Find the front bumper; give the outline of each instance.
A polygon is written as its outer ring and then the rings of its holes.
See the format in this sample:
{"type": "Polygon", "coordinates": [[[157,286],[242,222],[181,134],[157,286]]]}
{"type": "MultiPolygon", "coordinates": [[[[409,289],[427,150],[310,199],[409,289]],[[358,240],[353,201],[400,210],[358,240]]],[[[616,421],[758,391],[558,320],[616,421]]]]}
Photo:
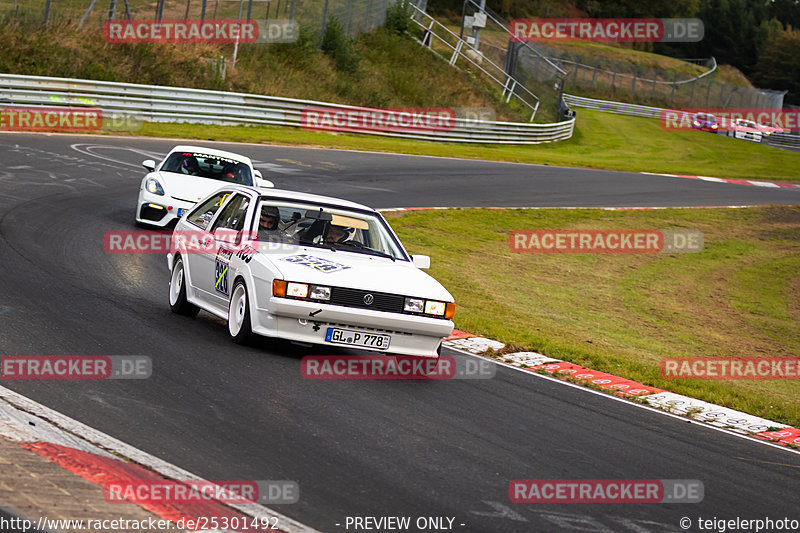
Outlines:
{"type": "Polygon", "coordinates": [[[136,221],[142,223],[160,227],[166,226],[172,222],[178,220],[178,210],[186,211],[194,206],[194,203],[179,200],[167,195],[157,195],[145,190],[140,190],[136,211],[136,221]]]}
{"type": "Polygon", "coordinates": [[[443,337],[449,336],[453,330],[453,322],[449,320],[337,306],[312,302],[273,297],[269,299],[268,308],[256,308],[252,321],[253,331],[261,335],[272,336],[308,343],[334,345],[344,348],[344,345],[326,342],[325,338],[328,327],[390,335],[391,339],[389,348],[380,352],[406,355],[427,356],[435,355],[443,337]]]}

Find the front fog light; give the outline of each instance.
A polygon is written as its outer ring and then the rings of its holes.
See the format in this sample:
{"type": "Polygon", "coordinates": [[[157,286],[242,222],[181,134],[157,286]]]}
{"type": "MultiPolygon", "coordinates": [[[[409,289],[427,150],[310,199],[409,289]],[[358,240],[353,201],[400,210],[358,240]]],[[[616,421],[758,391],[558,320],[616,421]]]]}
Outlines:
{"type": "Polygon", "coordinates": [[[287,290],[286,294],[291,297],[306,298],[309,292],[307,284],[291,282],[287,283],[287,290]]]}
{"type": "Polygon", "coordinates": [[[324,286],[313,286],[313,287],[309,295],[311,299],[322,300],[330,300],[331,292],[330,287],[324,286]]]}
{"type": "Polygon", "coordinates": [[[404,304],[404,311],[409,312],[422,313],[424,310],[425,303],[423,299],[410,298],[406,298],[404,304]]]}
{"type": "Polygon", "coordinates": [[[439,316],[443,316],[445,313],[445,309],[446,305],[444,302],[434,301],[428,300],[425,304],[425,314],[429,314],[439,316]]]}

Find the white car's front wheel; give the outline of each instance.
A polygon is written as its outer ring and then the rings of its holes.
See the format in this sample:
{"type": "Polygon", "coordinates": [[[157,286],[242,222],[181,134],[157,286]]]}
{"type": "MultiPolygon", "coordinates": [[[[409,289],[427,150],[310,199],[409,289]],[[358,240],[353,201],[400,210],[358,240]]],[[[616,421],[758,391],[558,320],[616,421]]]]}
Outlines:
{"type": "Polygon", "coordinates": [[[183,262],[181,258],[177,257],[174,263],[169,285],[169,301],[172,312],[183,315],[192,317],[196,317],[200,309],[196,306],[188,302],[186,294],[186,285],[183,262]]]}
{"type": "Polygon", "coordinates": [[[234,343],[239,344],[247,344],[252,338],[252,333],[246,285],[242,280],[238,280],[235,284],[229,305],[228,314],[228,326],[229,332],[234,343]]]}

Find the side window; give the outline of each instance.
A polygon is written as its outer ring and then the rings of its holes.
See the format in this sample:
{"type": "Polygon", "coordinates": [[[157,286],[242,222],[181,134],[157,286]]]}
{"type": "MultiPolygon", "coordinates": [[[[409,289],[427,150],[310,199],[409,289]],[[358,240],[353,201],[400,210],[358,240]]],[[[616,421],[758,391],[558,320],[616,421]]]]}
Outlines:
{"type": "Polygon", "coordinates": [[[218,228],[224,228],[236,231],[241,231],[244,226],[245,216],[250,202],[248,198],[238,193],[226,206],[215,223],[212,231],[218,228]]]}
{"type": "Polygon", "coordinates": [[[232,193],[228,192],[220,192],[197,207],[188,215],[187,220],[192,223],[204,229],[207,228],[211,220],[227,198],[232,193]]]}

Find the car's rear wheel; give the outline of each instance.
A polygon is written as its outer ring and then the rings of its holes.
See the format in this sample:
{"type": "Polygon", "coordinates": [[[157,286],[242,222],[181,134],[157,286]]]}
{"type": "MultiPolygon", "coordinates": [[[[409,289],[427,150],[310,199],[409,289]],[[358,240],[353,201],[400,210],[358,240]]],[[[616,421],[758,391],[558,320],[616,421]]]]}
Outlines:
{"type": "Polygon", "coordinates": [[[236,281],[232,294],[229,306],[228,315],[228,327],[230,335],[234,343],[239,344],[248,344],[252,339],[252,328],[251,324],[246,285],[241,279],[236,281]]]}
{"type": "Polygon", "coordinates": [[[183,315],[192,317],[196,317],[200,309],[195,305],[188,302],[186,294],[186,287],[183,262],[181,258],[177,257],[173,265],[169,286],[169,301],[172,312],[183,315]]]}

